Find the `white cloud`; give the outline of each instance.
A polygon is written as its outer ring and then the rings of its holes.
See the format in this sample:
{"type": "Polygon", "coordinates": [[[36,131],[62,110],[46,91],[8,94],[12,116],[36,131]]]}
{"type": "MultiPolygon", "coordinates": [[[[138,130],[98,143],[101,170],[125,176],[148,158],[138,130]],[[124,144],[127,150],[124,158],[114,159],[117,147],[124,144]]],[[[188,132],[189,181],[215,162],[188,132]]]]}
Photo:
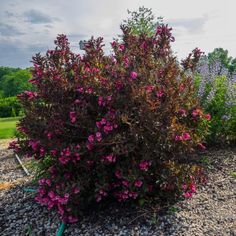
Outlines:
{"type": "Polygon", "coordinates": [[[88,38],[92,35],[97,36],[104,36],[108,51],[109,46],[108,42],[120,33],[119,26],[123,19],[127,18],[127,9],[136,10],[140,6],[144,6],[152,9],[156,16],[163,16],[165,21],[170,23],[173,27],[173,33],[176,38],[176,42],[172,45],[180,58],[185,57],[194,47],[199,47],[206,52],[210,52],[217,47],[222,47],[228,50],[230,55],[236,57],[236,34],[234,25],[236,21],[236,15],[234,11],[236,8],[235,0],[222,1],[220,0],[182,0],[174,1],[168,0],[164,1],[160,0],[121,0],[117,1],[105,0],[72,0],[68,1],[64,0],[57,0],[43,1],[33,0],[1,0],[0,17],[0,22],[5,25],[1,27],[8,32],[4,37],[1,32],[0,43],[2,49],[7,40],[8,42],[7,47],[9,51],[9,55],[4,49],[4,58],[0,57],[0,65],[5,64],[13,65],[13,60],[16,66],[22,65],[29,66],[28,60],[29,55],[34,55],[38,49],[45,51],[53,45],[53,41],[57,35],[63,33],[68,35],[73,49],[78,45],[79,40],[88,38]],[[12,58],[13,54],[11,52],[17,47],[19,62],[12,58]]]}

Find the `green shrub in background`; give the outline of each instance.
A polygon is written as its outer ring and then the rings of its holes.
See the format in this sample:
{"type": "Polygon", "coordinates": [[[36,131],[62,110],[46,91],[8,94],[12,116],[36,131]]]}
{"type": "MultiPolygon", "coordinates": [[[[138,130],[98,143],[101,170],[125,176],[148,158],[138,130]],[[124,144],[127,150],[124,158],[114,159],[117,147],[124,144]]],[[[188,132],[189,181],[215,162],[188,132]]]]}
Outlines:
{"type": "Polygon", "coordinates": [[[0,117],[4,118],[5,117],[15,117],[20,115],[22,111],[21,112],[21,107],[16,97],[10,97],[6,98],[1,98],[0,101],[0,117]]]}
{"type": "Polygon", "coordinates": [[[228,143],[236,141],[236,75],[229,72],[220,61],[212,61],[205,57],[200,62],[198,66],[198,74],[195,78],[195,85],[198,91],[197,94],[200,100],[202,106],[206,112],[210,113],[212,118],[210,130],[208,138],[208,143],[228,143]]]}

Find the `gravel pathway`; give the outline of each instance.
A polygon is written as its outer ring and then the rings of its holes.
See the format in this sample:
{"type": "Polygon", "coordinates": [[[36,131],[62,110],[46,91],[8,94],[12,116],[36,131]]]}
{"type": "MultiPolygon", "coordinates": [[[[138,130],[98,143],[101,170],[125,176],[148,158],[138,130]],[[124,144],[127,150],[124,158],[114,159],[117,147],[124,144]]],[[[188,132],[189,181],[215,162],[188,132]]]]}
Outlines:
{"type": "MultiPolygon", "coordinates": [[[[203,235],[212,236],[221,236],[225,235],[236,236],[236,177],[231,173],[236,172],[236,149],[231,149],[224,150],[211,150],[201,155],[208,164],[209,180],[207,184],[198,189],[197,193],[190,199],[179,202],[168,212],[161,215],[150,209],[124,209],[113,206],[99,213],[97,212],[92,213],[82,219],[81,222],[75,225],[70,225],[65,231],[65,236],[84,235],[90,236],[107,235],[126,235],[139,236],[143,235],[188,236],[199,236],[203,235]]],[[[1,236],[34,235],[44,236],[55,235],[60,223],[56,213],[50,211],[34,202],[34,193],[27,193],[22,190],[29,185],[32,177],[27,177],[15,160],[11,151],[6,149],[6,145],[0,142],[0,228],[1,236]]]]}

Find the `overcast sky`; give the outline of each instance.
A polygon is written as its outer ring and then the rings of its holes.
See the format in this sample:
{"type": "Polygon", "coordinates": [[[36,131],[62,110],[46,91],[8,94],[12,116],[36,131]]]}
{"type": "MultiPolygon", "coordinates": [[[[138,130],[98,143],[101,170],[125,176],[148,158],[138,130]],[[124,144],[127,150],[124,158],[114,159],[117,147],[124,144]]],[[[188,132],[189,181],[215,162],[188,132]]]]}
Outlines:
{"type": "Polygon", "coordinates": [[[127,9],[133,10],[137,10],[139,6],[144,6],[152,9],[155,15],[164,17],[164,22],[173,27],[173,33],[176,39],[173,44],[173,48],[179,58],[185,57],[193,48],[198,47],[207,53],[218,47],[222,47],[228,50],[231,56],[236,57],[236,15],[235,11],[236,7],[236,0],[164,0],[84,0],[0,0],[0,66],[26,67],[31,66],[30,62],[32,55],[38,52],[46,53],[44,52],[53,46],[53,41],[57,35],[62,33],[67,35],[75,52],[78,52],[78,41],[88,39],[92,36],[103,36],[106,44],[106,51],[109,52],[109,42],[120,33],[119,26],[123,19],[128,18],[127,9]]]}

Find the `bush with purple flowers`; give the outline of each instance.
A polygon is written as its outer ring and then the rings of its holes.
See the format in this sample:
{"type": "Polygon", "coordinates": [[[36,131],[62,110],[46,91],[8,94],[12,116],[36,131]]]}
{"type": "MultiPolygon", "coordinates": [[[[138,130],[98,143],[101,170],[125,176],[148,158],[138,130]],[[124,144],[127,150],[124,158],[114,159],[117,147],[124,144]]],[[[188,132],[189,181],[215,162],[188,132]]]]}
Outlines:
{"type": "Polygon", "coordinates": [[[171,33],[171,29],[166,25],[159,25],[155,35],[149,36],[145,34],[133,35],[128,27],[122,26],[123,35],[121,40],[116,40],[111,43],[114,52],[109,56],[104,56],[102,38],[88,40],[85,46],[85,55],[74,54],[70,49],[69,43],[65,35],[59,35],[55,42],[56,48],[47,52],[45,56],[38,54],[33,58],[34,67],[31,82],[37,88],[35,92],[26,91],[19,96],[20,101],[25,111],[25,117],[21,119],[18,129],[24,136],[17,142],[12,143],[11,147],[20,152],[36,159],[40,168],[40,176],[38,192],[36,200],[50,209],[56,209],[63,221],[72,223],[77,221],[84,209],[92,204],[113,200],[120,202],[128,202],[151,199],[158,195],[167,198],[176,198],[180,196],[191,197],[196,190],[196,184],[204,179],[203,170],[186,157],[195,150],[205,148],[203,143],[208,127],[209,115],[205,115],[194,96],[195,91],[191,78],[186,71],[193,68],[201,54],[200,49],[195,49],[183,63],[184,67],[181,67],[172,53],[170,44],[174,39],[171,33]]]}
{"type": "Polygon", "coordinates": [[[208,141],[212,143],[236,142],[236,75],[234,72],[233,74],[218,60],[210,60],[206,57],[202,57],[197,66],[197,73],[198,73],[195,77],[195,83],[197,90],[197,95],[199,98],[202,106],[206,112],[210,113],[212,118],[209,132],[208,141]]]}

